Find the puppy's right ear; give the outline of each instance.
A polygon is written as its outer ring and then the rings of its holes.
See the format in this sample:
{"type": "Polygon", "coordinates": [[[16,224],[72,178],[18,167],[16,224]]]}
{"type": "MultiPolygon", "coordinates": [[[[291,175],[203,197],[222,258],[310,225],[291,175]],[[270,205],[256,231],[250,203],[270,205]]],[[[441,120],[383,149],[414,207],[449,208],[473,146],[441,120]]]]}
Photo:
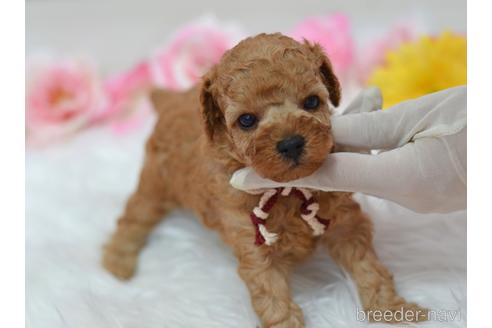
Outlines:
{"type": "Polygon", "coordinates": [[[209,140],[213,141],[214,137],[219,133],[222,132],[225,126],[224,119],[223,115],[215,98],[214,97],[214,87],[215,73],[213,69],[209,73],[204,76],[201,86],[200,97],[201,111],[206,133],[209,139],[209,140]]]}

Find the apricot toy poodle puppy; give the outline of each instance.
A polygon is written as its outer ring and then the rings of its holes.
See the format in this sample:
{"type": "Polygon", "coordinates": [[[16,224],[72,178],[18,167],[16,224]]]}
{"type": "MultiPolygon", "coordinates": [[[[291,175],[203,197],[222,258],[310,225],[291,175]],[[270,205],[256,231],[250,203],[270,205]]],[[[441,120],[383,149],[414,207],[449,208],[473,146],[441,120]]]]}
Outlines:
{"type": "Polygon", "coordinates": [[[426,310],[413,303],[408,303],[396,293],[392,275],[379,260],[372,245],[372,224],[349,193],[335,192],[303,191],[306,198],[268,196],[247,193],[231,188],[229,181],[233,172],[245,166],[252,166],[261,176],[278,181],[286,181],[310,175],[319,167],[335,146],[330,131],[330,110],[340,102],[340,87],[329,60],[319,45],[299,42],[280,34],[261,34],[246,39],[224,54],[220,62],[205,75],[200,85],[185,92],[155,90],[151,96],[158,115],[156,126],[146,145],[146,153],[137,188],[128,201],[123,215],[119,218],[116,231],[104,249],[103,265],[119,279],[129,279],[135,272],[138,255],[153,228],[174,208],[192,209],[205,225],[218,231],[225,243],[232,247],[239,263],[238,272],[249,289],[252,304],[264,327],[304,327],[303,311],[292,299],[289,283],[289,275],[295,264],[306,259],[320,242],[338,264],[351,275],[357,286],[361,303],[366,311],[409,311],[415,314],[412,320],[425,319],[426,310]],[[322,217],[326,228],[313,236],[313,230],[322,217]],[[310,221],[309,210],[317,210],[316,222],[310,221]],[[316,198],[320,207],[310,206],[316,198]]]}

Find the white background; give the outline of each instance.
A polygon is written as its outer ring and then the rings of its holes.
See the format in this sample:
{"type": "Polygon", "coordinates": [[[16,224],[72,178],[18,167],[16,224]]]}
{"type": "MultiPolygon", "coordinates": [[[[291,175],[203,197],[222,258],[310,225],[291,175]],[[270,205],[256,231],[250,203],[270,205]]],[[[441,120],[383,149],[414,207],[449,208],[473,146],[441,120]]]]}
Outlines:
{"type": "Polygon", "coordinates": [[[368,1],[332,0],[317,1],[309,0],[295,0],[273,1],[255,0],[239,1],[221,0],[193,1],[189,0],[169,1],[148,0],[142,1],[120,0],[108,0],[104,1],[90,0],[79,1],[69,0],[33,0],[26,3],[26,49],[28,53],[50,50],[54,50],[64,54],[85,54],[96,59],[102,69],[111,72],[127,68],[148,54],[158,46],[163,44],[178,27],[202,15],[213,14],[221,21],[229,21],[238,22],[248,33],[273,32],[286,32],[307,16],[326,14],[332,12],[343,12],[350,17],[356,38],[365,39],[389,28],[396,22],[407,21],[415,22],[423,32],[436,33],[448,28],[458,32],[466,32],[466,0],[372,0],[368,1]]]}

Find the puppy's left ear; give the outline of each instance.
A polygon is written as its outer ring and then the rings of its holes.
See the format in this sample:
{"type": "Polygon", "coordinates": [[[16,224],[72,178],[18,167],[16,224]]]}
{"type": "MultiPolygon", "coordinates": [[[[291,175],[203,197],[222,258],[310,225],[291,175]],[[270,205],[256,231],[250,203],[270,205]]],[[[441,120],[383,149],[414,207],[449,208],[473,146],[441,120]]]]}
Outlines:
{"type": "Polygon", "coordinates": [[[335,75],[333,71],[332,65],[330,61],[319,44],[311,44],[305,39],[304,43],[306,47],[310,50],[314,62],[318,65],[320,74],[324,84],[328,90],[330,102],[336,107],[339,105],[341,98],[341,88],[338,79],[335,75]]]}
{"type": "Polygon", "coordinates": [[[213,141],[215,136],[224,129],[225,125],[223,115],[218,104],[214,96],[214,89],[213,91],[215,77],[216,73],[214,67],[203,77],[200,89],[200,98],[201,112],[203,119],[205,127],[205,131],[210,141],[213,141]]]}

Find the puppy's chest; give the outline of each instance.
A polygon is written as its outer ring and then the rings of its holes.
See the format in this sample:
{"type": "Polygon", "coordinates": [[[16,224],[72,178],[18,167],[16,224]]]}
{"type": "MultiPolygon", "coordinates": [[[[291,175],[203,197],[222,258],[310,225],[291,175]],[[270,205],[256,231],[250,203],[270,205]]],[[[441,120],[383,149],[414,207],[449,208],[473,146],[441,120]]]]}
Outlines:
{"type": "Polygon", "coordinates": [[[318,238],[313,235],[313,231],[302,218],[300,210],[301,203],[297,199],[287,198],[279,201],[271,211],[266,223],[267,230],[278,235],[278,241],[272,246],[276,252],[285,253],[299,259],[310,253],[314,248],[318,238]]]}

